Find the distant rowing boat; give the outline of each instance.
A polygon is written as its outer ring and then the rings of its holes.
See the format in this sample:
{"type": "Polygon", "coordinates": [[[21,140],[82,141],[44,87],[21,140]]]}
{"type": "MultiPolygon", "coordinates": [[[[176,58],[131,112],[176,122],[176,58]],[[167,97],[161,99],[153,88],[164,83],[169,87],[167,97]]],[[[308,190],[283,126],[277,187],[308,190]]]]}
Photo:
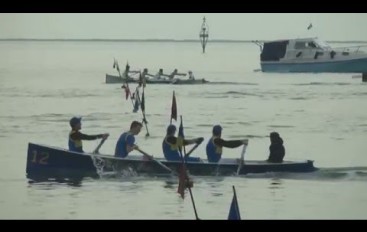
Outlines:
{"type": "MultiPolygon", "coordinates": [[[[146,79],[146,83],[149,84],[176,84],[180,85],[199,84],[203,84],[208,83],[210,82],[204,79],[197,79],[193,80],[187,79],[175,79],[171,80],[163,79],[146,79]]],[[[112,84],[121,83],[125,83],[126,81],[126,79],[118,76],[106,74],[106,84],[112,84]]],[[[128,78],[127,81],[129,83],[138,83],[139,81],[139,79],[128,78]]]]}
{"type": "MultiPolygon", "coordinates": [[[[166,174],[170,174],[160,165],[153,161],[143,160],[141,156],[128,155],[128,158],[118,158],[111,155],[98,155],[87,153],[81,153],[73,152],[60,148],[29,143],[28,147],[26,172],[28,178],[33,179],[62,178],[81,178],[86,177],[99,178],[98,172],[120,172],[126,170],[135,172],[139,174],[157,175],[166,174]]],[[[294,161],[285,161],[282,163],[271,163],[264,161],[246,161],[241,167],[239,171],[240,175],[251,173],[280,172],[311,172],[317,170],[313,165],[313,161],[309,160],[296,162],[294,161]]],[[[236,175],[239,165],[236,159],[223,159],[223,161],[218,163],[205,162],[187,162],[187,169],[191,175],[208,176],[225,176],[236,175]]],[[[174,171],[178,171],[180,162],[167,161],[163,159],[156,159],[174,171]]]]}

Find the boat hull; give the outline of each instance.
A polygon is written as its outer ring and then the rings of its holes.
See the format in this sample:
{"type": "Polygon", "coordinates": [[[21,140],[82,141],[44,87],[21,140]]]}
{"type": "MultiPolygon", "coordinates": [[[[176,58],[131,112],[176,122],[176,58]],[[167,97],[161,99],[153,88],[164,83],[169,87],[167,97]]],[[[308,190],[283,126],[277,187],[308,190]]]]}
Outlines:
{"type": "MultiPolygon", "coordinates": [[[[105,79],[106,84],[113,84],[120,83],[124,83],[126,82],[126,79],[122,78],[121,77],[112,75],[106,74],[106,81],[105,79]]],[[[134,79],[130,78],[127,81],[129,83],[136,83],[136,81],[134,79]]]]}
{"type": "MultiPolygon", "coordinates": [[[[64,149],[29,143],[28,147],[26,173],[29,179],[40,180],[52,178],[53,179],[80,179],[86,177],[99,178],[99,173],[110,172],[119,173],[117,172],[129,171],[136,174],[163,175],[171,174],[158,163],[153,161],[144,160],[141,156],[132,156],[126,159],[114,157],[111,155],[95,155],[87,153],[83,153],[71,152],[64,149]]],[[[308,160],[300,162],[296,162],[286,161],[282,163],[269,163],[265,161],[245,161],[240,170],[239,174],[244,175],[250,173],[281,172],[311,172],[317,170],[313,165],[313,161],[308,160]]],[[[187,169],[191,175],[206,176],[227,176],[236,175],[239,164],[233,159],[227,159],[220,163],[200,162],[187,162],[187,169]]],[[[180,162],[175,162],[157,159],[173,171],[178,173],[180,162]]]]}
{"type": "Polygon", "coordinates": [[[303,73],[367,73],[367,58],[359,58],[361,59],[341,60],[330,61],[308,62],[261,62],[261,68],[262,72],[284,73],[288,72],[303,73]]]}

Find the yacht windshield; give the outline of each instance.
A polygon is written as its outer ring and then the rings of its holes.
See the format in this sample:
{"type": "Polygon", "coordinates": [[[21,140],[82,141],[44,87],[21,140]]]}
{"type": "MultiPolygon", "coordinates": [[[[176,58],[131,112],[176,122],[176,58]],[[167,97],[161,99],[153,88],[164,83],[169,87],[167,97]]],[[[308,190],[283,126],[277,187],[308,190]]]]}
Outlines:
{"type": "Polygon", "coordinates": [[[324,49],[331,49],[331,46],[327,43],[324,41],[318,40],[313,41],[320,47],[324,49]]]}

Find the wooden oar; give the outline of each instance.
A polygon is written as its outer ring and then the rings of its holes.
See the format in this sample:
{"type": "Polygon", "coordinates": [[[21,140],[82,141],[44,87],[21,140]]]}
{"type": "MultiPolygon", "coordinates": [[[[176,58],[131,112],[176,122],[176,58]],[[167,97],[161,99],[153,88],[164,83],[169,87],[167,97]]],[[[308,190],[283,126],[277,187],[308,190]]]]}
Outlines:
{"type": "Polygon", "coordinates": [[[197,143],[193,148],[192,146],[191,150],[186,153],[185,158],[189,156],[202,142],[199,142],[201,143],[197,143]]]}
{"type": "Polygon", "coordinates": [[[244,144],[243,147],[242,151],[241,156],[240,162],[237,170],[237,175],[239,175],[239,174],[244,162],[244,155],[246,151],[247,145],[248,144],[244,144]]]}
{"type": "Polygon", "coordinates": [[[99,150],[100,148],[103,144],[107,138],[108,137],[104,138],[100,141],[100,142],[98,146],[97,146],[93,152],[93,154],[99,154],[99,150]]]}
{"type": "Polygon", "coordinates": [[[175,174],[175,172],[171,169],[165,165],[161,162],[153,158],[153,156],[148,154],[147,153],[143,151],[138,148],[139,149],[134,149],[138,151],[149,158],[151,160],[155,162],[163,168],[168,171],[172,173],[173,174],[175,174]]]}

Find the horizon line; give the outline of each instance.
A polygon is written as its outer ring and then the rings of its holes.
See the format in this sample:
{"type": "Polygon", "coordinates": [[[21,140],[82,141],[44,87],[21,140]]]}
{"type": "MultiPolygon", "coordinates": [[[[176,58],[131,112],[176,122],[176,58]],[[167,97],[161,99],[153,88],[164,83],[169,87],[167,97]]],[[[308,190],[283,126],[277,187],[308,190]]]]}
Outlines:
{"type": "MultiPolygon", "coordinates": [[[[66,39],[58,38],[0,38],[0,41],[55,41],[53,42],[62,41],[72,41],[79,42],[77,41],[104,42],[200,42],[200,40],[198,39],[156,39],[152,38],[148,39],[118,39],[96,38],[90,38],[86,39],[78,38],[70,38],[66,39]]],[[[251,43],[255,41],[259,42],[270,41],[268,40],[250,40],[230,39],[215,39],[207,41],[210,42],[215,42],[222,43],[220,42],[233,43],[251,43]]],[[[329,40],[328,43],[367,43],[367,41],[361,40],[329,40]]]]}

